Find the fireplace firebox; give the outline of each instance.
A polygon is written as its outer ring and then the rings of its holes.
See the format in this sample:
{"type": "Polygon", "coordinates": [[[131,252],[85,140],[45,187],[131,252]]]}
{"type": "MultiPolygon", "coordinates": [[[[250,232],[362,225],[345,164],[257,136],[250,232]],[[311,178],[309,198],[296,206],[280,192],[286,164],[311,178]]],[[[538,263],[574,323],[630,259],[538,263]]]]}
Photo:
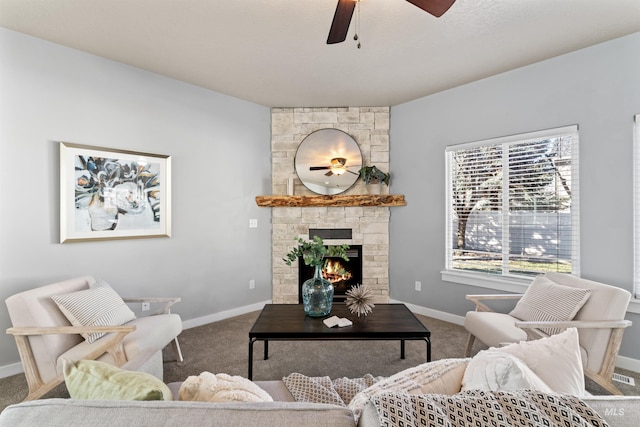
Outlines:
{"type": "MultiPolygon", "coordinates": [[[[351,245],[347,252],[348,262],[339,257],[326,257],[324,267],[322,273],[324,278],[332,282],[334,289],[334,302],[344,302],[346,299],[346,293],[351,287],[362,283],[362,245],[351,245]]],[[[298,261],[299,269],[298,291],[299,303],[302,303],[302,297],[301,288],[303,283],[314,276],[314,267],[305,265],[301,257],[298,261]]]]}

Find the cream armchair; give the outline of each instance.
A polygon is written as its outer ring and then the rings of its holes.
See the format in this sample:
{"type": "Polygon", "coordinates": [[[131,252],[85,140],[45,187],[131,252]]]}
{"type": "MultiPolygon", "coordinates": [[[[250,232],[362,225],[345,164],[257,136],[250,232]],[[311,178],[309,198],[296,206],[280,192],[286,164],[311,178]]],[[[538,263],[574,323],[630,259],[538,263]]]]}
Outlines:
{"type": "Polygon", "coordinates": [[[99,360],[128,369],[148,372],[161,379],[163,374],[162,349],[171,342],[178,362],[183,360],[177,338],[182,329],[182,322],[179,315],[170,313],[170,307],[180,298],[128,298],[124,302],[133,303],[150,302],[153,307],[162,306],[152,315],[137,318],[119,326],[72,326],[70,322],[52,299],[53,296],[89,289],[96,282],[92,276],[71,279],[19,293],[5,300],[13,326],[5,331],[15,338],[29,388],[29,393],[25,400],[37,399],[64,381],[62,368],[64,359],[78,360],[82,359],[99,360]],[[90,344],[80,334],[103,332],[108,333],[90,344]]]}
{"type": "MultiPolygon", "coordinates": [[[[469,334],[465,354],[469,357],[476,337],[489,347],[497,347],[503,344],[546,337],[549,328],[560,330],[570,327],[578,328],[582,359],[585,375],[613,394],[622,394],[612,383],[612,377],[623,334],[625,328],[631,326],[631,322],[624,319],[631,296],[629,292],[623,289],[561,273],[546,273],[543,277],[558,285],[591,290],[589,298],[570,321],[524,321],[509,314],[496,312],[484,302],[489,301],[519,300],[525,294],[479,295],[467,295],[467,299],[475,303],[475,311],[471,311],[466,314],[464,324],[469,334]]],[[[558,303],[550,300],[549,304],[558,303]]]]}

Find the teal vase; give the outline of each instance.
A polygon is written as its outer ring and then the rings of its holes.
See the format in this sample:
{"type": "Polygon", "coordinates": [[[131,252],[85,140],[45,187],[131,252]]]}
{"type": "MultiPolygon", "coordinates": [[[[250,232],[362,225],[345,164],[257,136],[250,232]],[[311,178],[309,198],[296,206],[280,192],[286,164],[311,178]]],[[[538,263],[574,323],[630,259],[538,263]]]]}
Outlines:
{"type": "Polygon", "coordinates": [[[322,317],[326,316],[331,312],[334,292],[333,284],[322,277],[322,271],[320,266],[315,266],[314,277],[305,281],[302,286],[302,297],[305,314],[311,317],[322,317]]]}

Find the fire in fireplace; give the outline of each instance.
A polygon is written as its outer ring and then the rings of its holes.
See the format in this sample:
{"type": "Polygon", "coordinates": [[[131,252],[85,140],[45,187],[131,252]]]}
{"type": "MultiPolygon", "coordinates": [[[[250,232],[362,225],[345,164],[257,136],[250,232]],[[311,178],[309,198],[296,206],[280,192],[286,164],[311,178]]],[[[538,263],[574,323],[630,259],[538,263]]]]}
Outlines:
{"type": "MultiPolygon", "coordinates": [[[[347,252],[348,262],[338,257],[327,257],[322,273],[324,278],[330,281],[334,287],[334,302],[344,302],[346,299],[346,292],[353,286],[362,283],[362,245],[350,245],[350,249],[347,252]]],[[[299,257],[299,276],[298,287],[299,303],[302,303],[301,288],[304,281],[312,277],[314,273],[314,267],[305,265],[302,259],[299,257]]]]}

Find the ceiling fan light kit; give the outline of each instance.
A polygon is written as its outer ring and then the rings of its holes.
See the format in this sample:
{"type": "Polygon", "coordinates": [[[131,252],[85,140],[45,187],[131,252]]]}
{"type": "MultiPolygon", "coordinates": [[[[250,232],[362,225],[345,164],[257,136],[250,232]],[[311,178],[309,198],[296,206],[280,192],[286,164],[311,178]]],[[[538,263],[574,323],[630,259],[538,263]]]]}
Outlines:
{"type": "MultiPolygon", "coordinates": [[[[338,2],[327,40],[327,44],[334,44],[343,42],[346,38],[356,5],[362,0],[338,0],[338,2]]],[[[406,0],[410,3],[427,12],[437,18],[443,15],[455,2],[455,0],[406,0]]],[[[353,40],[358,40],[357,33],[353,40]]],[[[360,48],[360,44],[358,41],[358,48],[360,48]]]]}

